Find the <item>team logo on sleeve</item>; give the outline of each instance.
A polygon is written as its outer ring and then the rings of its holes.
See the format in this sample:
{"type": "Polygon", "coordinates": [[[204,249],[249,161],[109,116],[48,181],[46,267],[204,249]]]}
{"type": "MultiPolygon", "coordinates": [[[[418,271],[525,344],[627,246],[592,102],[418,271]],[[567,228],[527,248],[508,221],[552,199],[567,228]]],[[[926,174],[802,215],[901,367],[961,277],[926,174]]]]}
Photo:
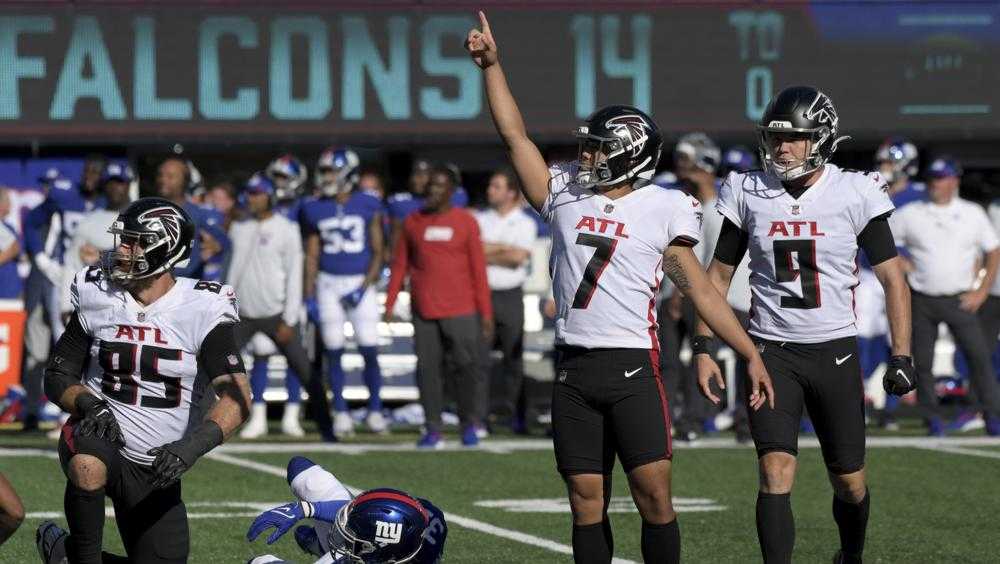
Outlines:
{"type": "Polygon", "coordinates": [[[641,153],[649,137],[649,127],[645,120],[639,116],[634,114],[628,114],[615,117],[606,122],[605,126],[612,131],[620,138],[629,140],[626,148],[630,150],[632,158],[637,158],[641,153]]]}
{"type": "Polygon", "coordinates": [[[139,221],[151,230],[156,230],[159,228],[167,235],[168,252],[173,251],[180,242],[181,226],[184,220],[172,207],[164,206],[149,210],[138,217],[139,221]]]}

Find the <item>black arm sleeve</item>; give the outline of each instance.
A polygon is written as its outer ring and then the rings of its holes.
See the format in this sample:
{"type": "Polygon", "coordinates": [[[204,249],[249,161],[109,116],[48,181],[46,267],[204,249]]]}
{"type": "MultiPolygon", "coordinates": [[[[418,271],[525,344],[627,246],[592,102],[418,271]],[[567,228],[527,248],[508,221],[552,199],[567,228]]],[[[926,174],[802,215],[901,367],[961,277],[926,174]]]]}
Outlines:
{"type": "Polygon", "coordinates": [[[64,392],[70,387],[81,383],[81,376],[89,354],[89,350],[92,342],[92,337],[86,333],[79,320],[77,312],[73,312],[64,332],[55,345],[44,372],[44,390],[46,395],[51,401],[58,403],[64,392]]]}
{"type": "Polygon", "coordinates": [[[897,256],[897,250],[888,220],[888,213],[871,219],[857,238],[858,245],[864,252],[871,265],[876,265],[897,256]]]}
{"type": "Polygon", "coordinates": [[[741,262],[748,248],[749,234],[738,227],[732,221],[727,218],[724,221],[720,231],[714,254],[714,258],[729,266],[736,266],[741,262]]]}
{"type": "Polygon", "coordinates": [[[203,340],[198,357],[199,366],[211,379],[228,374],[246,373],[240,352],[237,346],[235,335],[236,323],[221,323],[210,331],[203,340]]]}

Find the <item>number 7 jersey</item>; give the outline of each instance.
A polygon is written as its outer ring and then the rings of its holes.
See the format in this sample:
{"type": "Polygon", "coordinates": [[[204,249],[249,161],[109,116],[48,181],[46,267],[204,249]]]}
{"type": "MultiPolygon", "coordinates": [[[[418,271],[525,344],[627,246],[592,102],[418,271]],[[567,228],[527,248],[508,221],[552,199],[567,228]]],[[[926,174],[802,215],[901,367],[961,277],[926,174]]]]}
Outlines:
{"type": "Polygon", "coordinates": [[[655,296],[663,277],[662,257],[670,243],[677,240],[693,246],[700,238],[702,210],[699,202],[682,191],[650,185],[613,200],[593,190],[580,187],[575,181],[577,163],[564,163],[550,167],[550,192],[540,213],[551,226],[553,238],[550,265],[556,309],[556,343],[587,348],[625,348],[658,349],[655,296]]]}
{"type": "Polygon", "coordinates": [[[857,334],[853,289],[858,285],[857,237],[870,221],[893,210],[886,183],[878,173],[844,170],[827,163],[821,177],[796,199],[787,193],[780,181],[760,171],[730,173],[722,187],[716,206],[718,212],[749,234],[751,304],[749,333],[766,339],[802,343],[824,342],[857,334]]]}

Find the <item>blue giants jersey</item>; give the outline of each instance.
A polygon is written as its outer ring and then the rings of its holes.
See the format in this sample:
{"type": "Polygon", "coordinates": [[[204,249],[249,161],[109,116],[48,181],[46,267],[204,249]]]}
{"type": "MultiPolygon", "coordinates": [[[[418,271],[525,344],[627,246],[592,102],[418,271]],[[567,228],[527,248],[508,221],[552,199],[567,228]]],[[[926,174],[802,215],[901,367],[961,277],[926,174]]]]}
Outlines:
{"type": "Polygon", "coordinates": [[[382,202],[372,195],[355,191],[342,206],[333,198],[320,198],[308,200],[302,205],[301,215],[303,228],[306,233],[318,235],[321,243],[320,270],[327,273],[342,275],[366,274],[372,254],[372,249],[368,234],[368,226],[374,216],[384,211],[382,202]]]}
{"type": "Polygon", "coordinates": [[[60,178],[53,182],[44,201],[26,216],[24,228],[25,249],[29,255],[45,251],[42,232],[54,216],[59,216],[61,229],[57,246],[52,251],[53,257],[61,261],[63,252],[74,235],[79,221],[90,211],[104,207],[103,198],[91,199],[85,198],[75,183],[68,179],[60,178]]]}
{"type": "MultiPolygon", "coordinates": [[[[411,214],[422,208],[424,203],[424,198],[421,196],[416,196],[409,192],[400,192],[389,197],[387,202],[388,212],[392,219],[396,219],[401,221],[411,214]]],[[[467,207],[468,203],[468,196],[463,187],[456,187],[451,198],[451,205],[455,207],[467,207]]]]}
{"type": "Polygon", "coordinates": [[[292,199],[290,200],[284,200],[276,202],[274,209],[275,213],[282,215],[294,223],[299,225],[304,202],[300,199],[292,199]]]}

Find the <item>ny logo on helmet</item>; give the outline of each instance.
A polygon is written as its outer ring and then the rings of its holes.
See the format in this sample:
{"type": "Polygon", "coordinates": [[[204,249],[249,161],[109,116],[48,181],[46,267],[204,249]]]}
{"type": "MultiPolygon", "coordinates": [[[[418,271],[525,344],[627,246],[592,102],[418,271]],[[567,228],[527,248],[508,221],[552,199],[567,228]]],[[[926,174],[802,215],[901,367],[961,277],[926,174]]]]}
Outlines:
{"type": "Polygon", "coordinates": [[[832,129],[836,129],[838,122],[838,117],[835,109],[829,97],[819,91],[816,97],[805,113],[806,118],[811,120],[814,119],[818,122],[828,125],[832,129]]]}
{"type": "Polygon", "coordinates": [[[167,238],[168,252],[174,250],[180,241],[182,217],[171,207],[164,206],[149,210],[138,217],[139,221],[150,229],[162,228],[167,238]]]}
{"type": "Polygon", "coordinates": [[[402,523],[392,523],[380,521],[376,521],[375,542],[384,544],[398,544],[401,540],[403,527],[402,523]]]}
{"type": "Polygon", "coordinates": [[[631,114],[614,117],[605,123],[605,127],[612,131],[618,137],[628,141],[628,148],[631,152],[631,158],[635,158],[640,155],[649,137],[650,128],[646,121],[638,115],[631,114]]]}

